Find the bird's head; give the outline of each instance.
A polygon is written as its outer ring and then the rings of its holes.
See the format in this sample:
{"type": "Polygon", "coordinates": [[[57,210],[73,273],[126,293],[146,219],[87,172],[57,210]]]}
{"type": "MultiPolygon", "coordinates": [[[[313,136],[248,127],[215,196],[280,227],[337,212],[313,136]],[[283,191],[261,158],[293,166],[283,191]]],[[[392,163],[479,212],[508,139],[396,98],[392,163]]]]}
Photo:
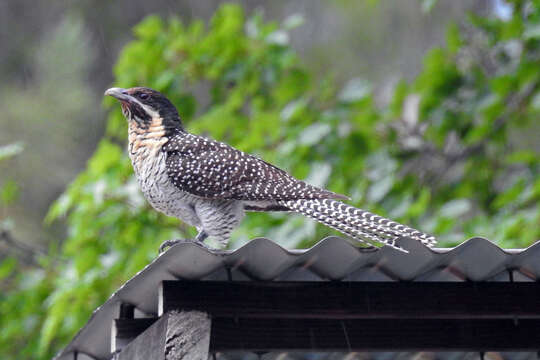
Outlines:
{"type": "Polygon", "coordinates": [[[166,128],[182,128],[182,123],[175,107],[164,95],[157,91],[146,87],[134,87],[129,89],[117,88],[111,88],[105,91],[105,94],[120,100],[123,114],[129,122],[135,122],[138,127],[146,128],[158,119],[166,128]]]}

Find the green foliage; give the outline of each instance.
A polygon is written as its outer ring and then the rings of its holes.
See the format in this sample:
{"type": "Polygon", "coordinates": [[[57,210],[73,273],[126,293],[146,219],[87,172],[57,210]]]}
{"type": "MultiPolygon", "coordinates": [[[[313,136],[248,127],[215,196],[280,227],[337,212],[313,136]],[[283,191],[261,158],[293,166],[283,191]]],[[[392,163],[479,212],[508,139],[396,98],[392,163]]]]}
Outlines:
{"type": "MultiPolygon", "coordinates": [[[[7,179],[0,187],[0,206],[6,207],[16,200],[18,196],[19,190],[17,185],[15,181],[11,179],[7,179]]],[[[24,146],[20,143],[14,143],[12,144],[0,146],[0,163],[1,163],[17,155],[22,152],[24,146]]],[[[2,228],[0,225],[0,231],[2,228]]]]}
{"type": "MultiPolygon", "coordinates": [[[[448,47],[434,49],[426,56],[422,72],[412,83],[398,83],[389,106],[375,107],[371,86],[361,79],[353,79],[341,89],[330,78],[309,73],[288,44],[288,30],[302,22],[294,15],[281,24],[265,22],[259,13],[246,19],[238,5],[222,5],[208,25],[196,20],[188,25],[173,17],[166,21],[151,15],[134,28],[134,39],[122,52],[114,69],[117,87],[143,85],[162,91],[176,104],[188,129],[226,142],[291,171],[297,177],[352,197],[351,203],[438,235],[442,246],[453,245],[472,236],[485,236],[505,247],[525,247],[540,237],[540,182],[538,153],[518,140],[533,130],[540,111],[540,39],[538,32],[540,8],[535,2],[515,2],[513,16],[509,21],[471,15],[465,27],[450,26],[448,33],[448,47]]],[[[126,124],[115,101],[106,99],[110,112],[106,137],[100,144],[87,167],[52,207],[46,221],[66,216],[69,234],[59,249],[51,248],[49,257],[41,259],[43,266],[11,280],[20,282],[18,290],[0,295],[2,358],[12,359],[32,356],[45,359],[66,342],[87,319],[91,311],[108,297],[117,287],[156,256],[158,244],[167,239],[194,235],[193,230],[150,209],[140,193],[125,151],[126,124]],[[41,336],[23,336],[41,329],[41,336]]],[[[332,231],[300,217],[277,214],[251,214],[233,235],[233,248],[257,236],[267,236],[287,247],[307,247],[332,231]]],[[[0,264],[0,277],[10,277],[16,264],[0,264]]],[[[435,1],[424,1],[426,8],[435,1]]]]}
{"type": "MultiPolygon", "coordinates": [[[[18,239],[27,243],[38,243],[56,236],[59,225],[42,230],[40,217],[47,211],[52,196],[76,176],[88,154],[85,150],[94,148],[101,127],[94,111],[101,101],[101,94],[93,91],[87,78],[93,59],[93,48],[90,43],[90,35],[81,19],[73,14],[67,14],[49,31],[43,31],[38,44],[21,44],[31,56],[32,62],[24,65],[25,73],[32,74],[23,82],[3,83],[0,87],[0,107],[3,113],[0,134],[0,143],[10,143],[17,138],[30,149],[17,156],[16,161],[10,161],[8,165],[0,164],[0,183],[8,179],[16,179],[25,185],[20,202],[9,209],[13,220],[18,223],[15,232],[18,239]],[[69,56],[59,56],[59,54],[69,54],[69,56]]],[[[17,151],[22,147],[19,142],[5,149],[11,151],[17,151]]],[[[5,152],[0,150],[0,160],[5,152]]]]}
{"type": "MultiPolygon", "coordinates": [[[[0,257],[0,328],[0,349],[4,349],[4,343],[15,349],[23,349],[26,342],[20,334],[25,334],[32,328],[36,329],[39,325],[34,311],[41,305],[34,300],[41,301],[47,294],[47,292],[41,292],[37,283],[33,283],[31,278],[35,275],[30,272],[18,281],[18,286],[15,291],[11,290],[8,294],[11,284],[17,280],[17,271],[22,270],[14,254],[1,252],[0,257]]],[[[19,193],[19,188],[15,181],[7,177],[0,185],[0,242],[6,238],[13,227],[13,220],[7,216],[7,208],[16,201],[19,193]]],[[[0,165],[4,166],[24,149],[20,142],[7,145],[0,146],[0,165]]],[[[19,354],[23,356],[30,356],[32,352],[23,350],[19,354]]]]}

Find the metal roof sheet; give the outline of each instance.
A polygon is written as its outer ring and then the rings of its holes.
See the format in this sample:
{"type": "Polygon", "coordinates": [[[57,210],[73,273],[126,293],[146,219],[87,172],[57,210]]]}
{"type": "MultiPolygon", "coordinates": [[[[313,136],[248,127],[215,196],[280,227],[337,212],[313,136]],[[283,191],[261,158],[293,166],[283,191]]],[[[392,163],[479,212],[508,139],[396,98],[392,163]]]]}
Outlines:
{"type": "Polygon", "coordinates": [[[235,251],[212,251],[194,243],[179,243],[159,256],[116,291],[103,305],[96,309],[85,326],[77,333],[73,339],[54,359],[61,360],[73,359],[73,353],[78,352],[78,359],[109,359],[112,318],[117,318],[120,303],[129,303],[135,306],[139,313],[156,316],[158,311],[158,286],[162,280],[222,280],[241,281],[258,280],[289,281],[293,280],[312,281],[338,280],[349,281],[537,281],[540,277],[540,241],[525,249],[504,250],[488,240],[481,238],[473,238],[454,248],[428,248],[416,241],[403,239],[402,244],[410,253],[404,254],[388,247],[369,249],[358,248],[347,241],[337,237],[327,237],[311,248],[304,250],[287,250],[270,240],[258,237],[235,251]]]}

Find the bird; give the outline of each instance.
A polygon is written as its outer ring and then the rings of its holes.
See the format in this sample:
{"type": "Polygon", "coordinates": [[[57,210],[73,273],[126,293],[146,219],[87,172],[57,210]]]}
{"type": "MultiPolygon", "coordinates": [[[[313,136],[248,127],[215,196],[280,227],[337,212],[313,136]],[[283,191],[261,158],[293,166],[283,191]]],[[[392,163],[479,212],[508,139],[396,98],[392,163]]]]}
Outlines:
{"type": "MultiPolygon", "coordinates": [[[[435,237],[386,218],[344,203],[348,197],[310,184],[296,178],[285,171],[255,156],[243,152],[227,144],[188,132],[182,122],[176,108],[168,98],[158,91],[146,87],[120,88],[114,87],[105,91],[105,95],[115,98],[121,103],[122,112],[128,123],[128,154],[131,160],[137,180],[144,195],[153,208],[171,217],[175,217],[196,228],[198,232],[195,238],[190,241],[206,246],[203,242],[210,236],[223,247],[227,245],[232,231],[239,225],[247,211],[283,211],[301,214],[338,231],[359,244],[371,246],[383,244],[407,253],[399,243],[405,237],[416,240],[429,247],[436,243],[435,237]]],[[[187,240],[171,240],[163,243],[160,252],[176,243],[187,240]]]]}

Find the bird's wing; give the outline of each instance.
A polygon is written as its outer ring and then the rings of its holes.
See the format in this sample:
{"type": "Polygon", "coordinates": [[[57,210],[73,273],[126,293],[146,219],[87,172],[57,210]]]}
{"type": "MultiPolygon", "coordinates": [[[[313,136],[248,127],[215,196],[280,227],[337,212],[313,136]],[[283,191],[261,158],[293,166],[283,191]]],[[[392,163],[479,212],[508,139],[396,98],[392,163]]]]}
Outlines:
{"type": "Polygon", "coordinates": [[[178,189],[200,197],[216,199],[229,199],[251,201],[268,201],[306,199],[349,199],[342,195],[310,185],[293,177],[284,171],[258,158],[235,149],[226,144],[202,137],[187,133],[180,133],[169,139],[168,143],[164,145],[163,150],[167,153],[166,164],[169,178],[178,189]]]}

